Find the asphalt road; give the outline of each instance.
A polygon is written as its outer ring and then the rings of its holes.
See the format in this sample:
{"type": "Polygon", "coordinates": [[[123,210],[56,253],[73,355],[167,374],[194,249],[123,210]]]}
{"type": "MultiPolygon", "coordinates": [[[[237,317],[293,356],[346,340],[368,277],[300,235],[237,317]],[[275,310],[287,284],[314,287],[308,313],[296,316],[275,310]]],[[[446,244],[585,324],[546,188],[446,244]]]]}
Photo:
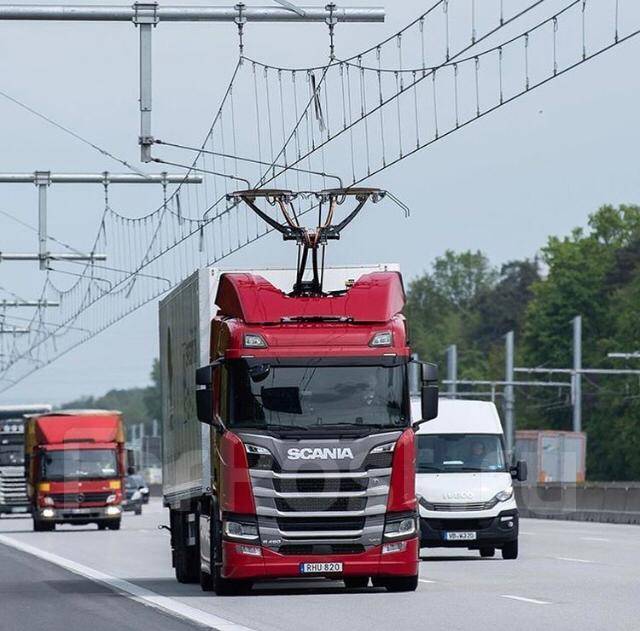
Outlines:
{"type": "Polygon", "coordinates": [[[134,629],[191,628],[176,620],[167,626],[166,616],[77,575],[88,575],[147,604],[174,611],[198,624],[223,630],[288,631],[308,630],[357,631],[431,629],[493,631],[497,628],[514,628],[520,631],[546,629],[581,630],[621,629],[637,630],[640,626],[640,527],[634,526],[534,520],[522,520],[519,560],[480,559],[477,553],[442,549],[424,550],[419,589],[415,594],[389,594],[382,590],[344,590],[342,583],[325,581],[263,585],[250,595],[224,598],[202,593],[198,585],[181,585],[174,580],[170,563],[168,533],[156,528],[168,519],[158,500],[153,500],[141,516],[125,515],[123,531],[96,531],[94,526],[60,529],[51,533],[32,533],[30,519],[2,519],[0,525],[0,601],[11,602],[12,617],[25,616],[22,625],[4,627],[0,613],[0,630],[43,628],[37,604],[42,600],[50,612],[47,618],[70,630],[76,628],[61,621],[71,612],[80,616],[96,612],[88,628],[98,631],[102,612],[108,609],[123,620],[129,616],[142,626],[124,625],[134,629]],[[21,547],[73,570],[75,575],[5,547],[6,543],[21,547]]]}

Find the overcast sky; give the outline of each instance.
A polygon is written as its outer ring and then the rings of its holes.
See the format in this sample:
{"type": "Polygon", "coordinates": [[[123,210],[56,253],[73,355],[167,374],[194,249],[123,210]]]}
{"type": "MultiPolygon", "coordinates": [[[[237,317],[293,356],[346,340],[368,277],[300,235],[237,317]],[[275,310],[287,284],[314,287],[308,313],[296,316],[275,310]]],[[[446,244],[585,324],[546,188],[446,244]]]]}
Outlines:
{"type": "MultiPolygon", "coordinates": [[[[445,250],[481,249],[497,264],[517,258],[533,257],[551,234],[565,235],[575,226],[585,226],[589,214],[603,204],[636,203],[640,198],[637,155],[640,132],[638,101],[640,41],[632,40],[429,148],[384,174],[375,184],[392,189],[413,211],[406,221],[392,206],[384,222],[380,213],[359,220],[358,233],[333,248],[331,263],[399,261],[407,280],[421,273],[445,250]]],[[[137,165],[138,99],[137,33],[130,24],[0,22],[0,88],[137,165]]],[[[235,26],[223,24],[164,24],[154,32],[154,133],[196,145],[208,127],[238,54],[235,26]]],[[[146,385],[152,360],[157,354],[157,304],[151,304],[1,395],[0,403],[45,402],[61,403],[81,395],[99,395],[110,389],[146,385]]],[[[0,171],[124,171],[121,167],[0,97],[0,171]]],[[[321,63],[326,59],[327,37],[324,25],[247,25],[246,54],[279,65],[321,63]]],[[[50,190],[49,233],[82,250],[90,247],[101,211],[102,187],[58,186],[50,190]]],[[[375,25],[338,25],[337,54],[343,56],[380,41],[426,9],[425,1],[387,2],[387,22],[375,25]]],[[[290,263],[290,251],[271,235],[224,262],[226,267],[247,267],[290,263]]],[[[28,298],[35,298],[43,279],[35,263],[14,263],[0,262],[0,286],[28,298]]],[[[34,225],[37,221],[36,192],[34,186],[0,184],[0,208],[34,225]]],[[[36,251],[36,235],[0,214],[0,251],[36,251]]],[[[113,194],[132,217],[145,213],[159,198],[159,192],[125,187],[113,194]]],[[[351,0],[350,6],[368,6],[367,1],[351,0]]],[[[14,314],[28,317],[28,309],[14,314]]]]}

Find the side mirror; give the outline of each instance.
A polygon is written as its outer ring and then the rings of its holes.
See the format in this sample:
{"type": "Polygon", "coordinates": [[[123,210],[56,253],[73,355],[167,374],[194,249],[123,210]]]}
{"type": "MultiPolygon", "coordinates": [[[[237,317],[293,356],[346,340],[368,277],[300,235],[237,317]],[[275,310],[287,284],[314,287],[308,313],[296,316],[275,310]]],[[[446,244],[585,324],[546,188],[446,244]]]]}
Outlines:
{"type": "Polygon", "coordinates": [[[526,481],[528,476],[528,469],[527,462],[521,460],[516,462],[515,466],[511,467],[511,477],[516,480],[522,482],[526,481]]]}
{"type": "Polygon", "coordinates": [[[199,421],[211,425],[213,422],[213,391],[209,388],[196,390],[196,400],[197,416],[199,421]]]}
{"type": "Polygon", "coordinates": [[[422,421],[428,421],[437,417],[438,413],[439,389],[437,385],[429,385],[423,384],[421,388],[421,409],[422,421]]]}
{"type": "Polygon", "coordinates": [[[195,377],[196,385],[205,387],[196,390],[196,409],[198,420],[203,423],[210,425],[220,425],[214,421],[216,417],[215,392],[216,370],[222,363],[222,358],[209,365],[197,369],[195,377]]]}
{"type": "Polygon", "coordinates": [[[420,389],[421,397],[421,419],[413,424],[416,428],[422,423],[436,418],[438,414],[439,388],[437,384],[438,376],[438,369],[436,364],[424,362],[419,362],[420,366],[421,385],[420,389]]]}
{"type": "Polygon", "coordinates": [[[132,475],[136,473],[135,460],[135,453],[133,449],[126,449],[126,455],[127,465],[126,470],[128,475],[132,475]]]}

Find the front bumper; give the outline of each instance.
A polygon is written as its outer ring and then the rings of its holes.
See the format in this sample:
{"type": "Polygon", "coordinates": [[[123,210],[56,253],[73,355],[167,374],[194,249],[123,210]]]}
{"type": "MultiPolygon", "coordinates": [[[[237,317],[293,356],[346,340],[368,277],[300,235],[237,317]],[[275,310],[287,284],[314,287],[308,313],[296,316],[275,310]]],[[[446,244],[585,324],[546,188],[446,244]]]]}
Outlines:
{"type": "Polygon", "coordinates": [[[284,555],[265,547],[260,546],[261,556],[251,556],[238,551],[239,542],[223,541],[223,562],[222,573],[223,577],[233,579],[246,579],[309,578],[319,575],[301,575],[300,564],[306,562],[343,562],[343,572],[338,575],[334,574],[320,575],[329,578],[338,578],[346,576],[415,576],[418,572],[418,563],[419,547],[418,538],[406,540],[405,550],[383,554],[382,545],[376,546],[364,552],[355,554],[299,555],[284,555]]]}
{"type": "Polygon", "coordinates": [[[106,520],[117,520],[121,518],[122,510],[120,506],[108,505],[110,506],[62,508],[38,508],[34,515],[37,515],[37,519],[44,522],[84,524],[106,520]],[[118,508],[118,513],[113,510],[118,508]]]}
{"type": "Polygon", "coordinates": [[[26,504],[22,505],[0,505],[0,515],[5,514],[19,514],[26,515],[30,514],[31,510],[30,506],[26,504]]]}
{"type": "Polygon", "coordinates": [[[463,518],[440,518],[420,517],[420,547],[460,547],[470,549],[476,549],[486,546],[499,546],[518,539],[519,518],[517,509],[501,511],[498,515],[490,517],[472,518],[468,514],[463,518]],[[476,540],[449,541],[445,539],[445,532],[476,532],[476,540]]]}

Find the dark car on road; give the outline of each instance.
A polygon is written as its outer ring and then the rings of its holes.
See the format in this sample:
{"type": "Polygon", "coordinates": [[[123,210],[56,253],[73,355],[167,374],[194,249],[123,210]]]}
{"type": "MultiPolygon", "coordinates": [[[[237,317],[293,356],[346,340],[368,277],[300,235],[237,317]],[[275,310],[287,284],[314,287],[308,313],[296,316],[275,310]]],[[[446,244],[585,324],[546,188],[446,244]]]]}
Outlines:
{"type": "Polygon", "coordinates": [[[125,479],[125,486],[122,504],[122,509],[125,511],[133,512],[137,515],[142,514],[143,499],[143,495],[139,487],[137,476],[127,476],[125,479]]]}

